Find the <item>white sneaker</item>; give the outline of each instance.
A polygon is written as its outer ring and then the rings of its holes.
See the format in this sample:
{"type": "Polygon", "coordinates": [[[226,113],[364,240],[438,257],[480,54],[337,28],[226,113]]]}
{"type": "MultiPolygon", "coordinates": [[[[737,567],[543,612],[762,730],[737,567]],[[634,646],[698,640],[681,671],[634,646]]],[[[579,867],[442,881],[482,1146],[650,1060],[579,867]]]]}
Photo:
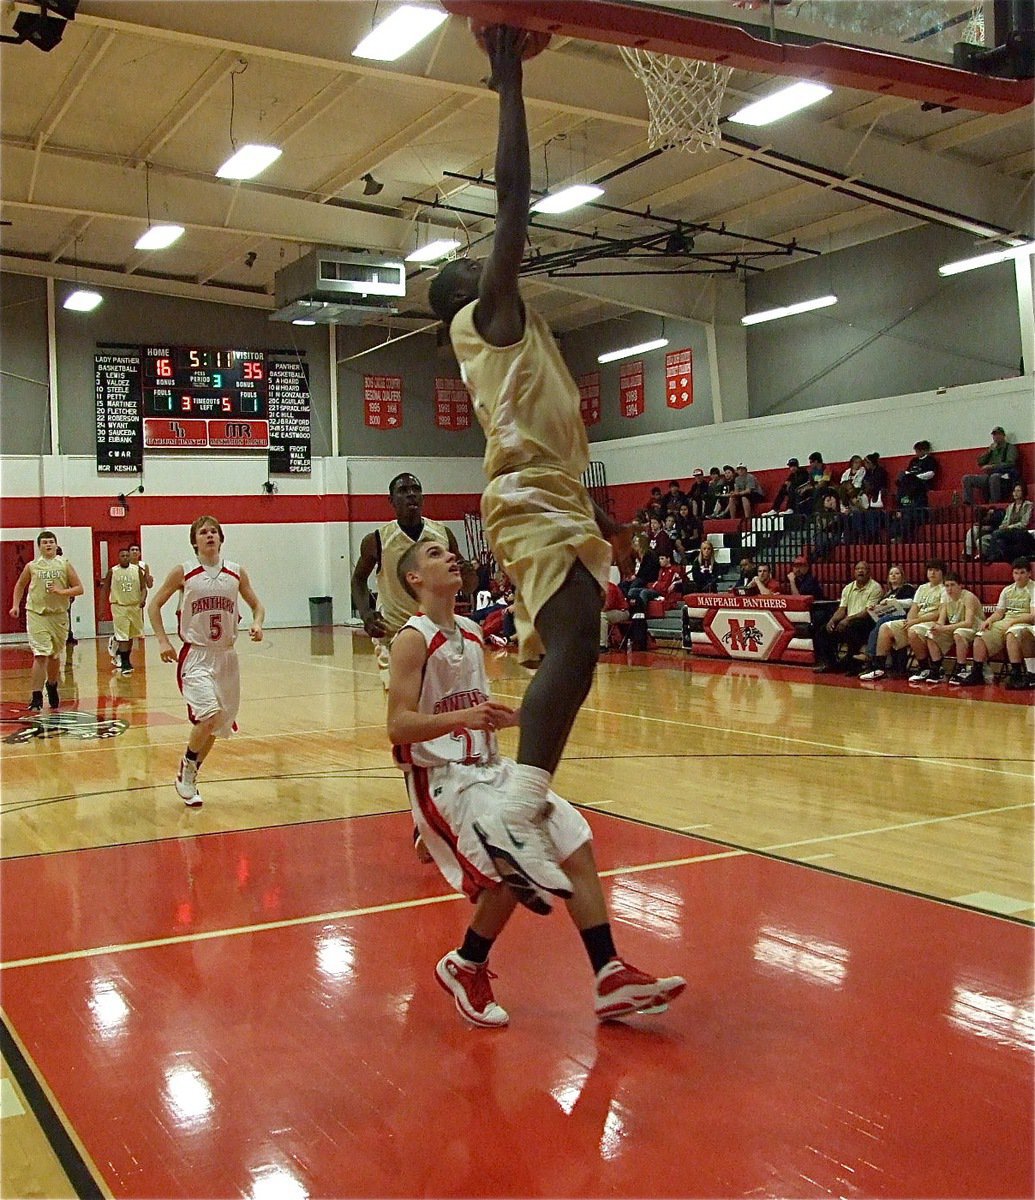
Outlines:
{"type": "Polygon", "coordinates": [[[568,899],[573,893],[571,882],[556,861],[556,850],[542,826],[547,810],[537,812],[535,806],[511,802],[505,807],[485,813],[471,825],[503,879],[515,873],[537,889],[568,899]]]}
{"type": "Polygon", "coordinates": [[[113,633],[109,638],[107,647],[113,668],[117,668],[119,664],[117,655],[118,643],[113,633]]]}
{"type": "Polygon", "coordinates": [[[923,684],[930,678],[931,672],[929,668],[924,668],[908,678],[908,683],[912,685],[923,684]]]}
{"type": "Polygon", "coordinates": [[[202,799],[196,785],[198,765],[184,757],[181,761],[175,784],[175,789],[188,807],[201,807],[202,799]]]}
{"type": "Polygon", "coordinates": [[[860,681],[874,681],[882,679],[886,677],[886,670],[879,668],[875,668],[859,675],[860,681]]]}
{"type": "Polygon", "coordinates": [[[496,976],[483,964],[470,964],[456,951],[450,951],[438,963],[435,970],[436,979],[443,988],[452,994],[458,1011],[471,1022],[481,1027],[498,1028],[508,1025],[510,1015],[495,1001],[490,980],[496,976]]]}
{"type": "Polygon", "coordinates": [[[595,1013],[599,1020],[612,1019],[636,1013],[657,1013],[665,1011],[667,1004],[686,988],[686,980],[680,976],[656,978],[616,958],[607,963],[597,974],[595,982],[595,1013]]]}

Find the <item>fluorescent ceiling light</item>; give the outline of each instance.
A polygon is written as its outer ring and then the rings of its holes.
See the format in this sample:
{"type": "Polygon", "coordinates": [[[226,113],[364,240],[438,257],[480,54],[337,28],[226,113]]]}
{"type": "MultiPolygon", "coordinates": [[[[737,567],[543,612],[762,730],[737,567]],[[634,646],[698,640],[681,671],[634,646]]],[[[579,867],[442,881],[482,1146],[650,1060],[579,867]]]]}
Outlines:
{"type": "Polygon", "coordinates": [[[63,307],[72,311],[89,312],[102,303],[103,298],[101,294],[88,290],[78,289],[70,293],[64,302],[63,307]]]}
{"type": "Polygon", "coordinates": [[[590,201],[604,194],[604,189],[594,185],[582,184],[576,184],[544,197],[531,206],[531,212],[554,213],[560,213],[569,211],[590,201]]]}
{"type": "Polygon", "coordinates": [[[448,14],[442,10],[403,4],[371,31],[352,51],[353,56],[384,61],[396,61],[431,33],[446,19],[448,14]]]}
{"type": "Polygon", "coordinates": [[[431,262],[442,258],[461,246],[458,241],[447,239],[440,239],[431,242],[415,250],[406,257],[405,262],[431,262]]]}
{"type": "Polygon", "coordinates": [[[298,326],[314,326],[318,323],[314,320],[308,319],[294,319],[291,323],[298,326]]]}
{"type": "Polygon", "coordinates": [[[135,248],[139,250],[156,250],[165,248],[177,241],[185,232],[184,227],[174,224],[153,225],[136,241],[135,248]]]}
{"type": "Polygon", "coordinates": [[[236,151],[216,172],[217,177],[227,179],[250,179],[258,175],[281,156],[282,150],[274,146],[255,144],[246,144],[236,151]]]}
{"type": "Polygon", "coordinates": [[[741,320],[742,325],[751,325],[783,318],[816,309],[830,306],[837,303],[837,297],[833,295],[825,296],[744,316],[741,320]]]}
{"type": "Polygon", "coordinates": [[[809,82],[798,82],[748,105],[729,117],[730,121],[756,126],[765,125],[780,119],[815,103],[832,92],[832,89],[823,85],[809,82]]]}
{"type": "Polygon", "coordinates": [[[599,355],[597,359],[598,363],[604,363],[630,357],[635,354],[654,350],[668,345],[670,339],[664,338],[657,339],[599,355]]]}
{"type": "Polygon", "coordinates": [[[948,276],[1012,259],[1017,259],[1035,254],[1035,241],[988,253],[943,265],[939,269],[939,275],[948,276]]]}

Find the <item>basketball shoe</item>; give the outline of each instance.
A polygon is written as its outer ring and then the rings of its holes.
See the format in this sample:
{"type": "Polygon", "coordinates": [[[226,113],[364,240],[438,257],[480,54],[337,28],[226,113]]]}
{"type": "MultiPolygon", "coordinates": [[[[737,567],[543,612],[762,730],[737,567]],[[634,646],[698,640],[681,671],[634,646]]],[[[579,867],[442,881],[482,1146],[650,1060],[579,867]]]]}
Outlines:
{"type": "Polygon", "coordinates": [[[556,861],[556,852],[542,824],[549,811],[549,806],[543,807],[533,802],[512,802],[504,808],[486,812],[471,825],[503,879],[515,873],[541,892],[548,892],[566,899],[573,895],[570,881],[556,861]]]}
{"type": "Polygon", "coordinates": [[[449,951],[438,963],[435,970],[436,979],[445,990],[453,995],[457,1009],[463,1016],[476,1025],[488,1028],[500,1028],[509,1024],[509,1014],[495,1001],[490,980],[497,977],[489,971],[486,964],[472,964],[463,959],[457,951],[449,951]]]}
{"type": "Polygon", "coordinates": [[[60,698],[57,683],[47,681],[45,686],[48,704],[52,710],[58,709],[60,705],[60,698]]]}
{"type": "Polygon", "coordinates": [[[176,791],[188,807],[199,807],[202,803],[202,799],[196,785],[198,764],[183,757],[180,764],[175,784],[176,791]]]}
{"type": "Polygon", "coordinates": [[[118,658],[118,643],[113,633],[109,638],[108,643],[108,651],[111,661],[112,668],[117,669],[119,665],[118,658]]]}
{"type": "Polygon", "coordinates": [[[678,976],[658,979],[641,971],[619,959],[612,959],[598,972],[595,982],[595,1012],[598,1020],[610,1020],[635,1013],[660,1012],[686,988],[686,980],[678,976]]]}

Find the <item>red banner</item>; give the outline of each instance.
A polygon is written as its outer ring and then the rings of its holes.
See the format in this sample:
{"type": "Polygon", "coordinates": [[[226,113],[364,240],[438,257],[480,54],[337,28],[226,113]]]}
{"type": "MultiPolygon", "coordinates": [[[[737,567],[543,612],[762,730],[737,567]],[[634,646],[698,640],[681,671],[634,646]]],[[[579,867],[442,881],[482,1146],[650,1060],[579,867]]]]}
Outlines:
{"type": "Polygon", "coordinates": [[[643,414],[645,410],[644,368],[642,360],[623,364],[620,368],[620,407],[622,417],[634,418],[643,414]]]}
{"type": "Polygon", "coordinates": [[[587,427],[597,424],[601,417],[600,392],[600,372],[593,372],[579,377],[576,381],[578,387],[580,399],[580,412],[584,423],[587,427]]]}
{"type": "Polygon", "coordinates": [[[402,399],[402,376],[364,375],[364,393],[365,423],[368,427],[385,430],[398,429],[402,427],[403,420],[402,399]]]}
{"type": "Polygon", "coordinates": [[[472,422],[472,409],[469,395],[463,381],[457,378],[436,378],[434,382],[435,390],[435,426],[446,430],[457,431],[469,429],[472,422]]]}
{"type": "Polygon", "coordinates": [[[673,409],[681,409],[693,404],[693,353],[691,348],[678,350],[667,352],[665,357],[666,399],[667,406],[673,409]]]}

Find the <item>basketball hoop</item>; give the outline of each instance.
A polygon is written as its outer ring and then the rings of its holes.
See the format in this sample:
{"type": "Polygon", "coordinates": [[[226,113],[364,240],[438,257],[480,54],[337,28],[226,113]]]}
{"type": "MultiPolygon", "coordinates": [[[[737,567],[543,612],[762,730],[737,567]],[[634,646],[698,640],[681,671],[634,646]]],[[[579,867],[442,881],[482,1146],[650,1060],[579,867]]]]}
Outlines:
{"type": "Polygon", "coordinates": [[[623,46],[619,47],[625,62],[645,88],[649,110],[648,143],[654,149],[678,148],[691,153],[719,146],[721,139],[718,125],[721,103],[733,68],[713,63],[623,46]]]}

